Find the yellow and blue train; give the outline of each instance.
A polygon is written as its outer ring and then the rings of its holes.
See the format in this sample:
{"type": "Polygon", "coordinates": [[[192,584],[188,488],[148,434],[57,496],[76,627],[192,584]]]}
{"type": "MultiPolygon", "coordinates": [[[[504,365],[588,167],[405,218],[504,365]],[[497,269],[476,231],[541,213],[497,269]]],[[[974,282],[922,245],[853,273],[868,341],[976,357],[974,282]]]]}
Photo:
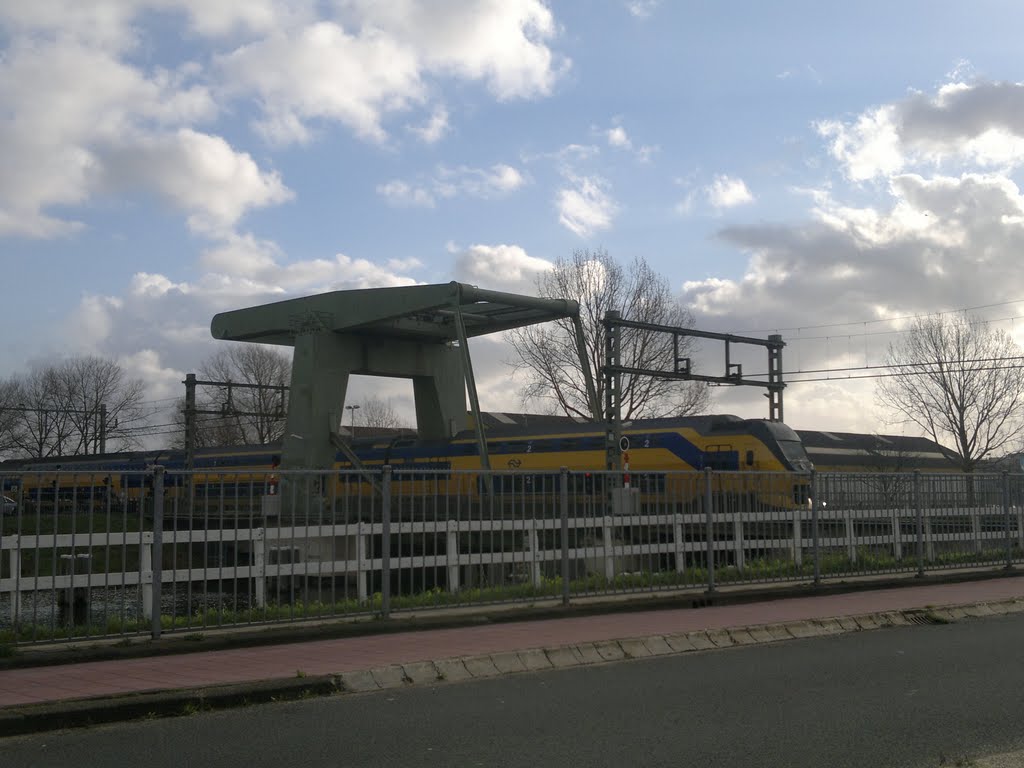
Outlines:
{"type": "MultiPolygon", "coordinates": [[[[734,472],[808,473],[812,467],[798,435],[785,424],[726,415],[635,420],[622,425],[623,445],[633,486],[652,491],[692,495],[694,473],[710,468],[719,474],[734,472]]],[[[503,414],[485,414],[485,434],[495,489],[500,492],[554,486],[539,479],[568,467],[576,490],[598,490],[606,476],[605,425],[561,417],[503,414]]],[[[144,493],[148,482],[146,470],[158,464],[166,468],[169,489],[179,488],[187,460],[183,450],[157,450],[100,455],[0,462],[0,476],[8,493],[17,490],[27,496],[60,493],[60,477],[75,473],[75,482],[66,484],[66,492],[84,493],[87,485],[107,494],[144,493]]],[[[470,430],[444,441],[423,441],[408,432],[355,438],[350,443],[364,470],[392,466],[395,483],[423,483],[428,475],[435,483],[443,478],[462,492],[476,484],[481,465],[475,432],[470,430]],[[449,481],[461,478],[455,486],[449,481]]],[[[199,449],[194,455],[193,489],[224,482],[230,472],[234,488],[250,486],[250,493],[266,492],[281,455],[278,444],[199,449]]],[[[806,498],[807,479],[786,479],[788,503],[799,504],[806,498]]],[[[342,472],[357,468],[339,451],[333,468],[342,472]]]]}

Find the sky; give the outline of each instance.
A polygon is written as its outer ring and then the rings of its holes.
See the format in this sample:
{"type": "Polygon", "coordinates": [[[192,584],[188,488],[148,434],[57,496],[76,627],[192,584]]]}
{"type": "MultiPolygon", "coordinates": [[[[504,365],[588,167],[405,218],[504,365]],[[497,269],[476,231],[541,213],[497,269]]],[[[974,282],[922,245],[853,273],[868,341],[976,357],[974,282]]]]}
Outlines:
{"type": "MultiPolygon", "coordinates": [[[[168,423],[185,375],[228,342],[213,341],[208,324],[217,312],[327,291],[456,281],[532,295],[538,274],[577,249],[604,249],[622,263],[641,256],[668,280],[701,329],[758,336],[784,335],[785,421],[797,429],[899,433],[906,428],[877,404],[871,373],[917,315],[965,310],[1024,343],[1024,275],[1018,255],[1024,242],[1024,88],[1019,43],[1024,5],[1003,1],[882,3],[463,0],[0,0],[0,320],[4,329],[0,378],[73,355],[94,354],[118,360],[130,374],[143,379],[155,423],[168,423]]],[[[483,409],[522,411],[510,348],[499,336],[471,342],[483,409]]],[[[761,390],[715,388],[713,410],[758,418],[769,415],[761,390]]],[[[350,388],[350,403],[375,393],[411,415],[411,384],[361,380],[350,388]]],[[[712,376],[724,372],[721,348],[704,345],[698,365],[712,376]]],[[[762,349],[742,358],[747,373],[766,370],[762,349]]]]}

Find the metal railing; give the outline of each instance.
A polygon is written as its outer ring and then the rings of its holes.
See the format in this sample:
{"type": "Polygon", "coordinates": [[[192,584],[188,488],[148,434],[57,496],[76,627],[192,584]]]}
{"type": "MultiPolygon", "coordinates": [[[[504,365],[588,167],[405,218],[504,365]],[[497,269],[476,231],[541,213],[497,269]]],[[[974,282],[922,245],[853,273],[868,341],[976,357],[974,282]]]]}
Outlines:
{"type": "Polygon", "coordinates": [[[0,533],[0,643],[33,643],[132,635],[158,637],[164,632],[202,632],[213,628],[514,602],[568,602],[590,596],[666,590],[714,591],[727,585],[787,583],[970,567],[1010,567],[1024,559],[1024,477],[1017,475],[691,472],[632,474],[627,488],[617,472],[465,472],[401,466],[359,471],[291,472],[164,472],[0,474],[7,498],[0,533]]]}

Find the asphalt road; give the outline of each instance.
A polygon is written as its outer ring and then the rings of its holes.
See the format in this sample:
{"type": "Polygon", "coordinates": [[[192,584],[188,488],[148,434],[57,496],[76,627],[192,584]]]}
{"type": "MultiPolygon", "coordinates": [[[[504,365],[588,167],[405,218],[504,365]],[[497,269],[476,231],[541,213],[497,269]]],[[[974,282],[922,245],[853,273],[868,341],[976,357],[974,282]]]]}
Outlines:
{"type": "Polygon", "coordinates": [[[162,767],[217,766],[226,768],[375,766],[401,768],[424,766],[715,766],[771,768],[778,766],[952,766],[965,757],[1024,748],[1024,614],[946,625],[909,627],[505,677],[496,679],[350,695],[0,740],[0,766],[162,767]]]}

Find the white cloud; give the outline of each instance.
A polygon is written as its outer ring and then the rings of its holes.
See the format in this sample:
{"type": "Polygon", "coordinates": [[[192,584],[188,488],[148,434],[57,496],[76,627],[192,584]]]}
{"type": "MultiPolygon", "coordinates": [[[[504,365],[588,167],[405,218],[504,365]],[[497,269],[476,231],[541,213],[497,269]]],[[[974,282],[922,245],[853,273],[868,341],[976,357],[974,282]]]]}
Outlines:
{"type": "Polygon", "coordinates": [[[367,29],[379,30],[413,52],[425,70],[442,75],[453,75],[464,79],[484,81],[498,99],[530,98],[549,95],[557,79],[569,66],[568,60],[558,61],[547,44],[558,32],[551,10],[541,0],[473,0],[439,5],[427,0],[400,0],[384,3],[373,0],[342,0],[341,4],[352,20],[367,29]]]}
{"type": "Polygon", "coordinates": [[[763,225],[725,228],[719,236],[751,255],[744,275],[739,279],[710,277],[683,284],[684,297],[703,318],[733,329],[796,328],[827,316],[831,322],[860,322],[919,312],[987,304],[1024,295],[1024,279],[1019,272],[1017,255],[1024,247],[1024,196],[1013,182],[999,174],[970,174],[927,178],[909,173],[891,179],[886,204],[873,207],[844,205],[823,191],[816,197],[812,220],[796,225],[763,225]]]}
{"type": "Polygon", "coordinates": [[[609,183],[599,176],[577,176],[567,173],[567,180],[574,186],[559,190],[556,196],[556,204],[559,214],[559,222],[580,237],[586,237],[596,231],[610,228],[618,207],[607,191],[609,187],[609,183]]]}
{"type": "Polygon", "coordinates": [[[455,268],[458,280],[481,285],[487,288],[519,293],[531,294],[535,292],[536,277],[541,272],[549,270],[554,266],[549,261],[528,255],[522,247],[515,245],[490,245],[476,244],[456,255],[455,268]]]}
{"type": "Polygon", "coordinates": [[[718,175],[706,190],[709,200],[714,207],[719,208],[733,207],[753,202],[754,198],[743,180],[723,175],[718,175]]]}
{"type": "MultiPolygon", "coordinates": [[[[308,141],[313,137],[308,124],[312,120],[336,120],[348,126],[360,137],[381,143],[388,137],[383,122],[390,114],[402,112],[427,101],[427,79],[448,77],[485,82],[498,99],[545,97],[569,62],[558,63],[546,43],[555,36],[556,29],[549,9],[537,0],[478,1],[438,6],[432,3],[407,0],[392,3],[346,0],[338,3],[341,18],[278,31],[218,59],[232,93],[256,92],[265,110],[256,127],[270,140],[283,143],[308,141]]],[[[445,129],[447,116],[440,108],[420,133],[425,140],[436,141],[445,129]]]]}
{"type": "Polygon", "coordinates": [[[941,86],[934,95],[915,92],[902,101],[869,109],[851,121],[825,120],[817,124],[818,132],[830,141],[830,152],[842,165],[849,178],[858,181],[881,177],[909,168],[938,167],[968,163],[985,168],[1016,167],[1024,163],[1024,84],[1004,82],[966,82],[954,81],[941,86]]]}
{"type": "Polygon", "coordinates": [[[181,382],[185,379],[185,370],[167,367],[162,364],[159,352],[153,349],[142,349],[134,353],[120,357],[118,361],[122,368],[130,373],[131,378],[141,379],[144,385],[147,400],[165,400],[184,396],[181,382]]]}
{"type": "Polygon", "coordinates": [[[451,198],[461,195],[485,199],[503,196],[520,188],[527,182],[520,170],[505,164],[496,164],[487,169],[462,166],[451,168],[440,165],[435,176],[425,183],[414,184],[401,180],[395,180],[378,186],[376,191],[392,204],[401,206],[434,207],[438,198],[451,198]]]}
{"type": "Polygon", "coordinates": [[[114,316],[123,305],[122,301],[115,297],[105,296],[87,295],[82,300],[78,308],[72,313],[70,327],[71,337],[84,352],[93,349],[95,344],[109,337],[115,326],[114,316]]]}
{"type": "MultiPolygon", "coordinates": [[[[611,127],[600,132],[610,147],[632,153],[637,160],[642,163],[647,163],[660,148],[655,145],[642,145],[636,148],[632,139],[626,130],[620,123],[621,117],[615,117],[611,127]]],[[[570,158],[563,157],[564,161],[570,158]]]]}
{"type": "Polygon", "coordinates": [[[248,209],[279,203],[291,199],[292,193],[283,184],[278,174],[261,171],[249,154],[235,152],[224,139],[182,128],[174,135],[153,136],[109,150],[105,160],[105,179],[108,185],[118,189],[140,184],[153,189],[178,208],[190,212],[189,223],[197,231],[209,233],[229,232],[248,209]]]}
{"type": "Polygon", "coordinates": [[[422,125],[411,127],[410,130],[418,136],[423,141],[428,144],[435,143],[445,136],[450,130],[449,121],[449,115],[446,109],[442,106],[438,106],[434,110],[430,118],[422,125]]]}
{"type": "Polygon", "coordinates": [[[202,270],[229,275],[244,275],[259,272],[273,268],[282,255],[279,248],[272,242],[258,239],[250,234],[238,234],[232,233],[223,242],[201,254],[199,265],[202,270]]]}
{"type": "Polygon", "coordinates": [[[354,36],[337,23],[322,21],[298,30],[284,30],[239,48],[220,59],[219,64],[227,77],[232,92],[255,91],[264,107],[265,115],[256,126],[269,139],[276,142],[308,141],[311,137],[305,121],[318,118],[340,121],[362,138],[382,141],[386,135],[381,123],[385,113],[405,110],[424,100],[425,91],[415,53],[391,38],[376,32],[354,36]]]}
{"type": "MultiPolygon", "coordinates": [[[[414,0],[386,4],[347,0],[325,5],[308,0],[227,0],[211,3],[201,0],[41,0],[0,5],[6,47],[0,62],[0,214],[0,235],[47,237],[72,234],[81,228],[74,208],[112,191],[152,192],[186,212],[192,228],[226,238],[246,211],[290,199],[283,180],[206,127],[241,103],[254,101],[260,110],[255,123],[264,136],[275,142],[310,141],[321,123],[340,122],[361,138],[381,142],[387,138],[386,120],[413,108],[429,105],[441,79],[482,82],[498,100],[547,96],[568,64],[548,47],[559,33],[550,10],[539,0],[474,0],[442,6],[414,0]],[[152,65],[145,51],[155,33],[149,21],[154,14],[203,38],[209,54],[204,61],[181,61],[169,68],[152,65]]],[[[424,142],[438,142],[449,130],[447,109],[435,103],[428,121],[412,129],[424,142]]],[[[492,181],[491,188],[517,186],[510,175],[492,181]]]]}
{"type": "Polygon", "coordinates": [[[153,370],[191,370],[217,346],[209,331],[209,320],[218,312],[294,297],[340,290],[409,285],[419,282],[409,273],[420,266],[416,260],[392,262],[383,265],[338,253],[332,257],[282,264],[266,255],[277,256],[275,246],[248,236],[242,236],[209,253],[206,267],[210,269],[193,280],[178,281],[158,272],[135,273],[120,296],[86,296],[69,316],[60,336],[67,340],[69,354],[80,354],[84,351],[117,359],[131,358],[143,352],[158,356],[138,358],[153,370]]]}
{"type": "Polygon", "coordinates": [[[204,36],[217,36],[239,31],[254,32],[266,31],[307,17],[313,4],[307,0],[290,0],[284,3],[272,0],[150,0],[36,0],[30,3],[13,2],[0,5],[0,18],[20,32],[56,32],[73,35],[83,41],[113,49],[129,47],[137,43],[139,31],[132,23],[139,14],[152,11],[183,14],[193,31],[204,36]]]}
{"type": "Polygon", "coordinates": [[[517,190],[526,183],[525,178],[516,168],[505,164],[496,164],[487,169],[479,169],[462,166],[455,168],[440,167],[438,174],[441,183],[452,185],[460,192],[475,197],[487,198],[517,190]]]}
{"type": "Polygon", "coordinates": [[[628,149],[632,149],[632,143],[624,128],[620,126],[614,126],[606,132],[608,144],[613,147],[628,149]]]}
{"type": "Polygon", "coordinates": [[[76,225],[45,213],[48,207],[80,204],[96,193],[105,169],[105,157],[154,133],[212,117],[217,112],[208,89],[191,81],[189,74],[157,71],[148,76],[103,51],[69,40],[53,43],[14,40],[0,63],[0,101],[7,107],[0,115],[0,198],[0,235],[15,234],[43,237],[66,233],[76,225]]]}
{"type": "Polygon", "coordinates": [[[626,6],[631,15],[638,18],[645,19],[651,16],[660,4],[661,0],[627,0],[626,6]]]}
{"type": "Polygon", "coordinates": [[[833,139],[829,151],[845,168],[850,180],[859,181],[899,171],[905,165],[895,121],[895,109],[890,105],[861,114],[852,125],[837,121],[822,121],[816,126],[823,137],[833,139]]]}
{"type": "Polygon", "coordinates": [[[424,188],[411,185],[403,180],[393,180],[376,187],[377,193],[383,197],[391,204],[399,206],[406,206],[431,208],[435,206],[435,200],[433,194],[424,188]]]}

